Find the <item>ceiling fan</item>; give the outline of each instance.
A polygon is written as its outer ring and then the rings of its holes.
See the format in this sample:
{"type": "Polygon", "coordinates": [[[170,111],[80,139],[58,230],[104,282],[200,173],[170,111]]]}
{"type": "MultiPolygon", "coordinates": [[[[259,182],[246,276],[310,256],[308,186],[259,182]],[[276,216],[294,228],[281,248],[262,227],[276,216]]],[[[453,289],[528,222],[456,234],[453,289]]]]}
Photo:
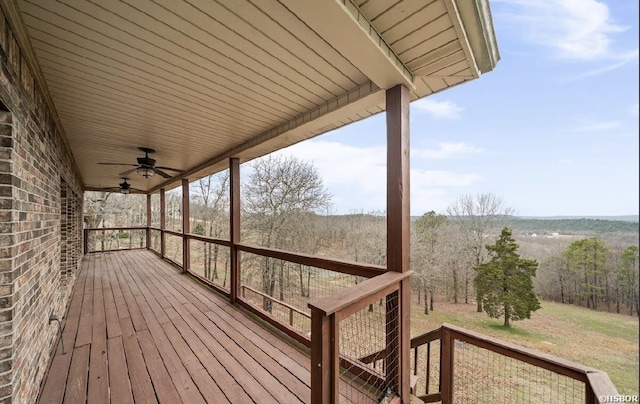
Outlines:
{"type": "Polygon", "coordinates": [[[138,157],[137,160],[138,164],[116,163],[100,162],[97,164],[106,165],[110,165],[133,166],[134,168],[118,174],[121,176],[125,176],[135,171],[145,178],[149,178],[156,173],[165,178],[171,178],[171,175],[162,170],[173,171],[179,173],[184,171],[175,168],[160,166],[155,166],[156,160],[149,157],[149,154],[155,153],[155,150],[147,147],[138,147],[139,150],[145,153],[145,157],[138,157]]]}
{"type": "Polygon", "coordinates": [[[141,193],[145,192],[139,189],[133,188],[132,188],[130,183],[126,181],[130,178],[123,177],[123,182],[119,184],[119,187],[115,187],[106,189],[106,191],[111,192],[119,192],[123,194],[128,194],[132,192],[133,191],[141,193]]]}

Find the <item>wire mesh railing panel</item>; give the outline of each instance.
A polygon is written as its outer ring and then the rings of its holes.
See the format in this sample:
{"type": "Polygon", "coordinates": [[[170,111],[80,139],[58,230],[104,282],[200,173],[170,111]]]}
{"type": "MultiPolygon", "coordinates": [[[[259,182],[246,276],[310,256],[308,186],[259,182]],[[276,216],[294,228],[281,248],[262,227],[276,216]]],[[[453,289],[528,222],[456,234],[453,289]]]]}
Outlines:
{"type": "Polygon", "coordinates": [[[161,216],[160,211],[161,210],[160,203],[160,195],[157,193],[151,195],[151,227],[160,227],[161,216]]]}
{"type": "Polygon", "coordinates": [[[165,233],[165,257],[181,265],[183,260],[183,238],[180,236],[176,236],[171,234],[165,233]]]}
{"type": "Polygon", "coordinates": [[[346,369],[341,378],[341,392],[350,402],[361,403],[377,402],[385,396],[395,392],[393,386],[397,371],[393,364],[399,361],[399,343],[398,300],[397,293],[392,293],[385,298],[377,301],[344,319],[339,323],[339,347],[342,367],[346,369]]]}
{"type": "Polygon", "coordinates": [[[230,255],[229,248],[216,244],[192,239],[189,241],[190,247],[190,272],[195,274],[228,291],[230,290],[230,255]]]}
{"type": "Polygon", "coordinates": [[[585,400],[585,384],[580,381],[498,353],[474,345],[461,340],[454,339],[454,376],[453,380],[454,402],[459,403],[479,403],[505,404],[520,403],[527,404],[531,403],[558,404],[583,404],[585,400]]]}
{"type": "Polygon", "coordinates": [[[241,251],[241,292],[243,298],[258,308],[268,313],[282,323],[291,327],[303,335],[310,337],[311,326],[308,302],[317,298],[331,295],[341,290],[352,286],[365,279],[337,272],[257,255],[241,251]]]}
{"type": "Polygon", "coordinates": [[[146,229],[135,230],[92,230],[88,232],[88,238],[87,242],[88,252],[95,252],[115,250],[125,250],[130,249],[145,248],[146,244],[146,229]]]}
{"type": "Polygon", "coordinates": [[[439,338],[434,340],[411,350],[410,357],[412,365],[411,369],[413,373],[417,378],[414,395],[419,396],[440,393],[440,386],[441,382],[440,377],[440,351],[441,343],[439,338]]]}
{"type": "Polygon", "coordinates": [[[161,232],[157,230],[150,230],[150,244],[151,242],[150,249],[151,249],[158,253],[160,253],[161,247],[161,232]]]}

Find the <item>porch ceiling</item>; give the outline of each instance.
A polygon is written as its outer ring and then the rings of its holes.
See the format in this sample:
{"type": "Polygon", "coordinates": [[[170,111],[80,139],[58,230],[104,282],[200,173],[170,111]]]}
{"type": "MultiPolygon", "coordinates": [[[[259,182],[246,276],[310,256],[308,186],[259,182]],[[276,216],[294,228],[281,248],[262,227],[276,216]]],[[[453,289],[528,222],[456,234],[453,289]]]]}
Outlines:
{"type": "MultiPolygon", "coordinates": [[[[87,189],[112,188],[120,182],[119,176],[127,167],[97,165],[97,161],[135,163],[141,146],[156,149],[157,165],[183,169],[192,180],[226,167],[228,156],[249,160],[384,110],[384,90],[403,83],[409,87],[415,100],[478,77],[482,73],[492,70],[499,58],[487,0],[315,0],[311,2],[296,0],[91,0],[1,0],[2,7],[37,79],[47,91],[87,189]]],[[[157,175],[147,180],[134,173],[129,175],[133,187],[147,191],[177,185],[180,175],[168,181],[157,175]]]]}

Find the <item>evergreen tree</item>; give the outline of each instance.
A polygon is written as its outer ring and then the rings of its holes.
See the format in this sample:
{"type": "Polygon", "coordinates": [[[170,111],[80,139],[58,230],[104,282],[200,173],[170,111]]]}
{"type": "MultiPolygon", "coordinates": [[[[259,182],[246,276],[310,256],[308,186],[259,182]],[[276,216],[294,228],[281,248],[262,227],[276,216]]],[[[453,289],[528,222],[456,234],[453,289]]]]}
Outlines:
{"type": "Polygon", "coordinates": [[[530,313],[540,308],[540,304],[534,292],[532,279],[535,275],[538,264],[536,260],[521,259],[517,252],[518,246],[512,236],[512,231],[505,226],[495,244],[486,246],[491,261],[475,266],[476,273],[475,285],[482,299],[483,306],[488,315],[493,318],[504,316],[504,327],[510,327],[511,320],[515,321],[531,317],[530,313]]]}

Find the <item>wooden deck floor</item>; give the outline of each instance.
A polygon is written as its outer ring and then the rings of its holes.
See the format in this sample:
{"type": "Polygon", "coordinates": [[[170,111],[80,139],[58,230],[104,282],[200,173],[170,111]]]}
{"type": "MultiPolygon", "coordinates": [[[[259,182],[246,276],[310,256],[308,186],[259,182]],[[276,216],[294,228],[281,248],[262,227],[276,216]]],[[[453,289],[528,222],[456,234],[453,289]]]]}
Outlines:
{"type": "MultiPolygon", "coordinates": [[[[254,322],[249,316],[218,295],[204,288],[149,251],[140,250],[86,255],[65,320],[63,333],[66,355],[59,342],[39,398],[41,403],[209,403],[297,403],[310,401],[310,361],[308,356],[292,344],[254,322]]],[[[371,397],[344,390],[341,399],[345,402],[371,402],[371,397]]]]}

